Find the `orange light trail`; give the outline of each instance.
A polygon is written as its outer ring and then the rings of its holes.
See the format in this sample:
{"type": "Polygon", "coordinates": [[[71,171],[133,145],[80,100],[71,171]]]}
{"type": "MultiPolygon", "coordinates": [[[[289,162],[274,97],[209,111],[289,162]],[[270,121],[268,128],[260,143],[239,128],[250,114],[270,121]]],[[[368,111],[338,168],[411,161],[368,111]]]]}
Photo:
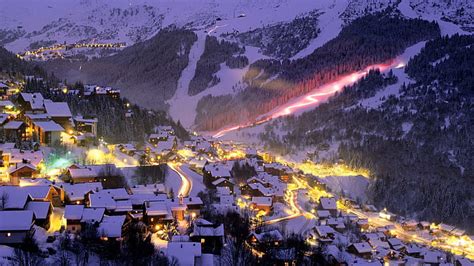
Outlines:
{"type": "Polygon", "coordinates": [[[214,134],[213,137],[218,138],[232,131],[261,124],[273,119],[295,113],[310,106],[316,105],[327,100],[330,96],[339,91],[344,87],[352,84],[366,75],[367,75],[370,70],[377,69],[382,72],[386,71],[391,68],[402,68],[406,65],[398,60],[393,60],[387,63],[371,65],[360,71],[345,75],[334,81],[317,88],[307,95],[296,99],[296,100],[277,108],[276,111],[272,112],[267,116],[256,121],[242,124],[223,129],[214,134]]]}

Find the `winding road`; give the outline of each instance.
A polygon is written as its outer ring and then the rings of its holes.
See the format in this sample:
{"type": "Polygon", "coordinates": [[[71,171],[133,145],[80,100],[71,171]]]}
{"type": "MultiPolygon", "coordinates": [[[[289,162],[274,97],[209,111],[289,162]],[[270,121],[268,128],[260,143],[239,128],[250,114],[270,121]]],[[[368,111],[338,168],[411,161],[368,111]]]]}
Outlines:
{"type": "Polygon", "coordinates": [[[192,188],[192,179],[187,176],[182,170],[179,163],[168,163],[169,168],[171,169],[179,175],[181,179],[181,186],[178,193],[179,196],[188,197],[192,188]]]}

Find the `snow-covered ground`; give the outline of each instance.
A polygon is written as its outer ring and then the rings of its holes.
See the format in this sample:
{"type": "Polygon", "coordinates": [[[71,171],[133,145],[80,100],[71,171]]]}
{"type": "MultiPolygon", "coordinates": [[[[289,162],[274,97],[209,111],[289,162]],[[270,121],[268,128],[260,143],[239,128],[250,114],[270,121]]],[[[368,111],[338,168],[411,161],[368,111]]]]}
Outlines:
{"type": "MultiPolygon", "coordinates": [[[[398,96],[400,88],[403,84],[409,85],[412,81],[405,72],[403,68],[393,68],[393,73],[398,79],[397,83],[388,86],[382,90],[378,91],[374,96],[360,101],[358,105],[368,109],[377,109],[390,95],[398,96]]],[[[419,53],[424,46],[426,42],[420,42],[406,49],[406,50],[400,57],[399,55],[399,60],[405,64],[414,56],[419,53]]]]}
{"type": "MultiPolygon", "coordinates": [[[[249,66],[241,69],[230,69],[224,62],[220,66],[220,70],[214,75],[221,79],[219,83],[193,96],[188,95],[189,84],[194,76],[197,62],[204,51],[206,33],[201,31],[194,32],[198,35],[198,39],[193,45],[190,52],[188,66],[184,69],[178,82],[178,88],[173,98],[168,101],[170,105],[169,111],[172,118],[177,121],[179,120],[185,128],[191,128],[194,123],[197,105],[200,99],[207,95],[220,96],[218,95],[234,94],[244,88],[242,81],[242,78],[247,71],[249,66]]],[[[244,55],[248,58],[250,63],[252,63],[259,59],[266,58],[267,57],[259,53],[258,48],[247,46],[244,55]]]]}
{"type": "Polygon", "coordinates": [[[199,174],[190,169],[187,165],[183,165],[182,164],[181,169],[186,175],[188,177],[191,179],[192,185],[190,193],[190,196],[197,196],[197,195],[200,191],[204,191],[206,188],[204,184],[203,183],[203,179],[202,175],[199,174]]]}
{"type": "Polygon", "coordinates": [[[172,189],[176,197],[177,195],[178,197],[178,191],[179,193],[182,184],[181,177],[174,171],[168,167],[168,171],[166,171],[165,180],[165,187],[168,192],[172,189]]]}
{"type": "Polygon", "coordinates": [[[321,181],[327,185],[333,193],[338,194],[342,193],[342,194],[355,200],[359,200],[364,203],[367,199],[367,189],[369,185],[369,180],[362,176],[329,176],[321,179],[321,181]]]}

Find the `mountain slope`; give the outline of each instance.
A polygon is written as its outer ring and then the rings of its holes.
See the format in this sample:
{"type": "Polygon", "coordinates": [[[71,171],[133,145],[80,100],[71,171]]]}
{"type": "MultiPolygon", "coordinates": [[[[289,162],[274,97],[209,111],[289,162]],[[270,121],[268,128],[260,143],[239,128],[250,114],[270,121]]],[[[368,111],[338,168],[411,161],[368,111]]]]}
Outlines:
{"type": "Polygon", "coordinates": [[[292,117],[266,127],[266,131],[261,136],[268,147],[291,153],[301,150],[314,150],[311,156],[312,160],[324,160],[320,147],[336,145],[337,156],[334,160],[341,159],[352,166],[368,168],[373,174],[371,189],[372,201],[380,207],[386,207],[398,213],[419,218],[451,223],[474,230],[471,222],[474,217],[473,186],[465,186],[474,182],[474,168],[472,161],[474,143],[471,137],[474,133],[472,118],[474,114],[473,74],[474,60],[474,36],[456,36],[439,38],[427,43],[425,48],[409,62],[406,68],[407,80],[397,80],[404,75],[382,74],[378,72],[372,72],[365,78],[353,86],[347,88],[328,102],[298,117],[292,117]],[[397,88],[396,93],[383,95],[378,93],[392,87],[397,88]],[[377,96],[378,103],[367,105],[367,100],[377,96]]]}

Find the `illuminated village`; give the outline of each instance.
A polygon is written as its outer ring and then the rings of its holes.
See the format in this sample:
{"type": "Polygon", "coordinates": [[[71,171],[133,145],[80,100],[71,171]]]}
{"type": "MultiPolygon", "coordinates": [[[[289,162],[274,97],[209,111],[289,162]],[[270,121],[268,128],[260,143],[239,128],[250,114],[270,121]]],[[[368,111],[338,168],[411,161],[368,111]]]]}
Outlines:
{"type": "MultiPolygon", "coordinates": [[[[326,183],[326,178],[333,176],[359,176],[370,179],[370,173],[363,169],[353,169],[344,164],[326,165],[309,162],[291,162],[253,147],[194,134],[187,140],[179,139],[171,126],[158,125],[142,146],[135,143],[106,143],[97,133],[98,119],[84,114],[74,116],[66,102],[54,102],[37,92],[22,92],[26,79],[42,80],[29,75],[24,79],[0,79],[1,98],[1,151],[2,157],[0,197],[0,240],[1,260],[7,262],[15,257],[16,248],[28,238],[35,238],[44,261],[53,264],[62,253],[60,249],[65,241],[89,241],[90,248],[76,257],[85,264],[102,261],[96,253],[104,247],[120,250],[138,228],[142,238],[148,238],[159,253],[182,265],[228,265],[223,261],[233,249],[248,253],[257,261],[266,261],[276,265],[295,265],[313,254],[322,254],[322,260],[331,265],[460,265],[471,265],[474,255],[474,239],[462,230],[446,224],[409,220],[339,193],[333,193],[326,183]],[[249,226],[236,233],[231,224],[245,224],[249,226]],[[154,178],[155,171],[161,172],[163,178],[154,178]],[[291,244],[300,241],[304,249],[291,244]]],[[[49,90],[75,97],[101,97],[120,98],[120,90],[87,84],[82,94],[67,86],[49,90]]]]}

